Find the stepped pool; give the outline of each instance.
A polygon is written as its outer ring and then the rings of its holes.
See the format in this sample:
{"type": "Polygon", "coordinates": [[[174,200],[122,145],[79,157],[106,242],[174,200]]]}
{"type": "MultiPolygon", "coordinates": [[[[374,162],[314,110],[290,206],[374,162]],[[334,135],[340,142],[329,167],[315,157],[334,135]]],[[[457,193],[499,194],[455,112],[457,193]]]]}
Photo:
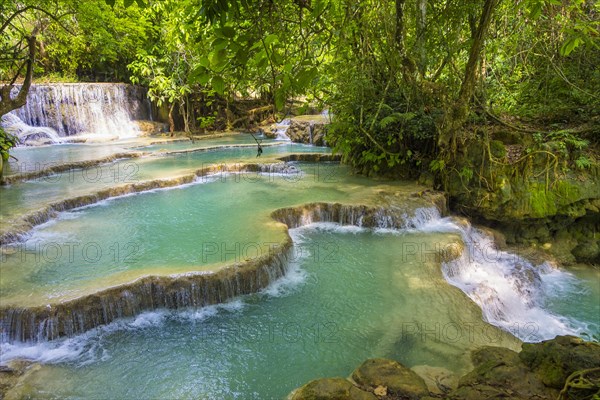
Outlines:
{"type": "MultiPolygon", "coordinates": [[[[391,357],[414,369],[432,384],[452,385],[470,366],[469,351],[489,344],[518,349],[522,340],[537,341],[561,334],[598,334],[600,330],[600,273],[592,269],[564,271],[547,264],[537,266],[516,255],[496,250],[490,238],[463,219],[445,216],[444,197],[412,183],[377,181],[355,176],[345,167],[328,161],[329,149],[283,143],[267,143],[259,160],[248,136],[213,140],[199,146],[179,143],[126,147],[127,151],[145,152],[140,158],[114,161],[0,187],[2,231],[6,233],[0,255],[0,366],[24,359],[34,362],[6,398],[281,398],[308,380],[325,376],[347,376],[357,364],[370,357],[391,357]],[[95,170],[113,173],[127,165],[137,165],[134,182],[117,179],[94,180],[85,175],[95,170]],[[54,202],[62,206],[31,219],[25,217],[54,202]],[[113,189],[133,184],[131,191],[113,189]]],[[[29,149],[39,158],[76,145],[29,149]]],[[[85,150],[72,150],[85,161],[85,150]]]]}

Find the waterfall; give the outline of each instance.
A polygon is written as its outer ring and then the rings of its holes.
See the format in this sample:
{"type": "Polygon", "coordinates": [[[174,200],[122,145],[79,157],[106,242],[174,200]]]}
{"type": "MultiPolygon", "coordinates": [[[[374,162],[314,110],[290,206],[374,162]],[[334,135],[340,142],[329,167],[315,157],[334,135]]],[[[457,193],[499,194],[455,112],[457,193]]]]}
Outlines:
{"type": "Polygon", "coordinates": [[[20,143],[24,143],[31,140],[44,140],[43,138],[48,139],[52,144],[60,143],[61,140],[57,132],[53,129],[49,127],[39,127],[31,126],[22,121],[18,116],[12,113],[8,113],[3,116],[0,122],[1,126],[9,133],[17,137],[20,143]]]}
{"type": "Polygon", "coordinates": [[[576,335],[585,329],[580,322],[555,315],[547,309],[545,302],[548,294],[564,285],[570,285],[577,279],[568,272],[558,270],[548,263],[536,266],[521,256],[498,249],[492,237],[473,227],[468,221],[455,218],[441,218],[422,225],[418,230],[429,232],[455,232],[461,235],[465,245],[461,256],[453,260],[443,263],[442,268],[444,276],[449,283],[459,288],[481,308],[486,321],[505,330],[526,341],[539,341],[553,338],[557,335],[571,334],[576,335]]]}
{"type": "Polygon", "coordinates": [[[76,83],[32,85],[28,93],[26,105],[12,112],[10,117],[3,119],[2,124],[9,132],[14,133],[22,139],[26,139],[35,133],[44,134],[55,141],[60,137],[89,134],[93,137],[125,138],[138,136],[139,130],[133,119],[151,119],[151,112],[143,88],[123,84],[101,83],[80,84],[76,83]],[[50,128],[55,131],[52,136],[50,128]]]}
{"type": "Polygon", "coordinates": [[[291,119],[285,119],[276,125],[276,136],[275,140],[291,141],[290,140],[286,133],[289,128],[291,124],[291,119]]]}

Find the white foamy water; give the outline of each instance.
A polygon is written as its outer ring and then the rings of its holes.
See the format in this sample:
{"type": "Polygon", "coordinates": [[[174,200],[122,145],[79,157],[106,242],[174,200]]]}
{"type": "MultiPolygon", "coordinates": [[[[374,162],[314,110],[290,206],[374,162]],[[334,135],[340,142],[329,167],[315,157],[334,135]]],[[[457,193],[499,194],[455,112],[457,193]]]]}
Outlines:
{"type": "Polygon", "coordinates": [[[142,330],[159,328],[170,322],[175,321],[188,323],[192,322],[199,323],[219,314],[223,311],[233,313],[243,310],[244,302],[239,298],[226,303],[208,306],[197,309],[176,310],[178,311],[164,309],[145,312],[133,318],[125,318],[89,331],[71,338],[65,338],[52,341],[29,342],[25,343],[2,343],[0,347],[0,365],[5,365],[12,360],[21,359],[48,364],[52,364],[68,362],[75,362],[79,365],[85,365],[100,360],[105,359],[110,356],[104,348],[103,341],[106,337],[119,332],[134,332],[142,330]]]}
{"type": "Polygon", "coordinates": [[[291,124],[291,119],[284,119],[276,125],[276,136],[275,140],[286,141],[291,141],[291,140],[287,135],[286,133],[289,128],[291,124]]]}
{"type": "MultiPolygon", "coordinates": [[[[10,132],[15,133],[24,141],[31,137],[47,136],[55,143],[60,142],[62,137],[73,136],[95,140],[106,140],[139,136],[139,128],[132,120],[137,119],[151,119],[151,111],[144,90],[134,86],[123,84],[69,84],[48,84],[32,85],[28,93],[26,105],[12,112],[3,118],[2,124],[10,132]]],[[[18,91],[18,84],[14,90],[18,91]]]]}
{"type": "Polygon", "coordinates": [[[16,114],[9,113],[2,116],[0,124],[4,129],[7,132],[18,138],[19,142],[23,143],[31,139],[34,140],[48,140],[53,144],[61,143],[62,140],[57,132],[52,128],[44,126],[32,126],[21,120],[16,114]]]}
{"type": "MultiPolygon", "coordinates": [[[[558,315],[549,311],[545,302],[549,294],[556,296],[574,296],[580,291],[579,280],[573,275],[547,264],[535,266],[517,255],[497,250],[491,238],[474,228],[467,221],[440,217],[435,209],[421,209],[406,220],[404,229],[396,229],[396,233],[411,231],[424,232],[460,233],[465,243],[465,250],[459,259],[442,264],[442,271],[448,282],[462,290],[465,294],[481,307],[484,319],[490,323],[512,333],[524,341],[536,341],[548,339],[560,334],[579,334],[585,331],[586,325],[571,318],[558,315]]],[[[238,298],[226,303],[194,309],[176,310],[160,310],[145,312],[133,318],[122,319],[71,338],[35,343],[2,343],[0,350],[0,366],[13,359],[26,359],[38,362],[50,363],[75,362],[81,366],[110,356],[103,347],[103,337],[118,332],[133,332],[141,330],[159,328],[172,321],[200,323],[223,312],[235,314],[245,309],[246,304],[243,298],[238,298]]],[[[310,232],[321,231],[343,234],[354,234],[371,231],[377,234],[393,231],[389,228],[369,229],[357,226],[318,222],[288,231],[295,245],[284,276],[274,281],[259,293],[266,296],[281,297],[293,294],[306,283],[310,274],[302,268],[302,261],[311,255],[311,239],[307,236],[310,232]]],[[[381,225],[385,226],[389,221],[382,215],[381,225]]]]}
{"type": "Polygon", "coordinates": [[[433,219],[418,229],[425,232],[450,232],[461,233],[466,248],[458,259],[442,264],[443,274],[449,283],[459,288],[477,304],[481,307],[484,319],[488,322],[506,330],[525,341],[539,341],[553,338],[557,335],[571,334],[577,335],[586,329],[582,322],[552,313],[546,307],[545,300],[552,291],[560,288],[571,295],[572,285],[577,279],[572,274],[555,268],[548,264],[536,266],[520,256],[506,252],[497,249],[492,238],[473,227],[467,221],[460,221],[450,218],[433,219]]]}

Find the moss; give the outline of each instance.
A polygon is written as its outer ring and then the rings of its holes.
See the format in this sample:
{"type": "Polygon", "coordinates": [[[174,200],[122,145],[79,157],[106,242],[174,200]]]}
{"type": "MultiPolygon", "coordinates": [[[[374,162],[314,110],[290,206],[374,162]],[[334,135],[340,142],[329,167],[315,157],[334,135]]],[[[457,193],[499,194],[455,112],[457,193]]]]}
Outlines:
{"type": "Polygon", "coordinates": [[[506,155],[506,148],[503,142],[502,142],[498,140],[492,140],[490,143],[490,150],[493,157],[498,158],[504,158],[506,155]]]}
{"type": "Polygon", "coordinates": [[[528,197],[529,201],[529,210],[525,210],[524,214],[534,218],[543,218],[547,216],[556,214],[557,210],[554,193],[551,191],[547,191],[544,185],[538,183],[530,185],[530,188],[528,197]]]}

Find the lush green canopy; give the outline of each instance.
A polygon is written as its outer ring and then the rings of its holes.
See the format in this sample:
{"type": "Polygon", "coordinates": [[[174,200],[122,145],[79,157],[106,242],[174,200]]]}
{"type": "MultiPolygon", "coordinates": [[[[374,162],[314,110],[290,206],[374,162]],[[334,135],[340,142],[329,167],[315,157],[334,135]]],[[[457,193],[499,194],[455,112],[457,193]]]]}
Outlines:
{"type": "Polygon", "coordinates": [[[36,33],[34,77],[39,80],[93,80],[126,81],[148,86],[150,97],[160,106],[167,106],[171,120],[179,115],[185,131],[212,126],[222,109],[231,125],[230,104],[237,99],[253,97],[272,105],[275,112],[289,113],[291,99],[301,100],[307,106],[328,107],[335,118],[328,141],[346,156],[346,160],[364,171],[429,168],[440,172],[470,136],[465,124],[493,121],[523,130],[544,131],[550,125],[597,118],[600,105],[600,45],[599,25],[600,5],[594,1],[523,0],[515,2],[488,0],[480,2],[405,0],[376,1],[372,0],[94,0],[83,2],[72,0],[4,0],[0,10],[1,50],[0,81],[9,82],[16,76],[27,77],[21,61],[28,59],[27,39],[36,33]]]}

